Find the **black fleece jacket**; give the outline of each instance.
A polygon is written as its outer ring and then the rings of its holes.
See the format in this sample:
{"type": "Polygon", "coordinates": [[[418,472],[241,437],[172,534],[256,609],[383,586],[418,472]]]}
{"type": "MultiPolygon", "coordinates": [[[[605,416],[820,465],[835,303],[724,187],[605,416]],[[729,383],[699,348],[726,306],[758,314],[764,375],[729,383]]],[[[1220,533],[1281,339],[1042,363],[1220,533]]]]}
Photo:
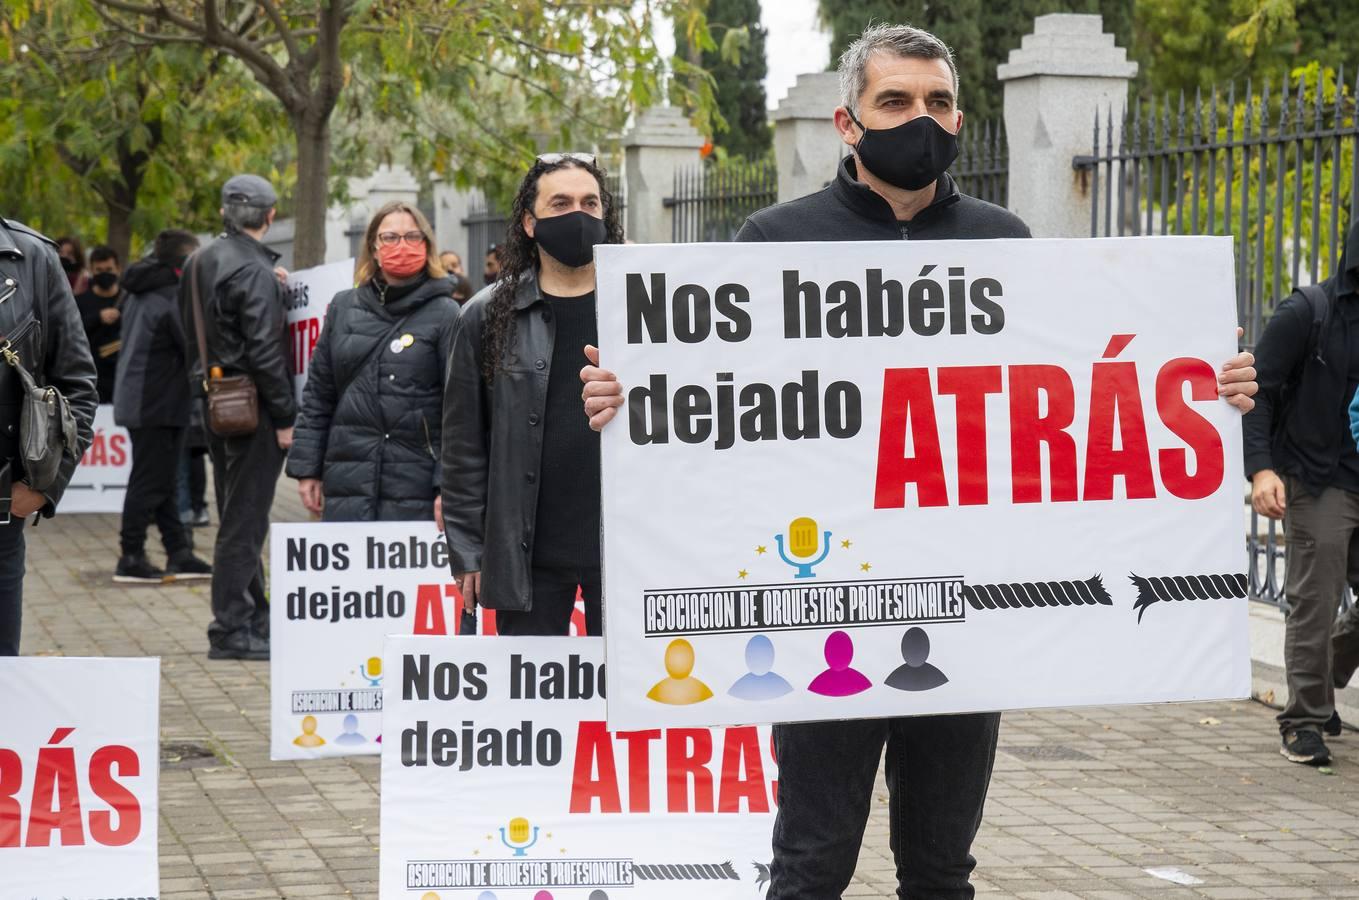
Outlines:
{"type": "Polygon", "coordinates": [[[1019,217],[1005,209],[961,193],[947,172],[938,180],[934,202],[908,222],[898,221],[887,201],[858,180],[854,157],[845,157],[840,163],[836,180],[821,191],[758,211],[748,218],[735,240],[750,242],[905,240],[1030,238],[1030,230],[1019,217]]]}
{"type": "Polygon", "coordinates": [[[1327,296],[1329,311],[1314,352],[1308,353],[1314,317],[1307,298],[1296,290],[1273,312],[1255,349],[1259,388],[1254,409],[1243,418],[1246,478],[1266,468],[1296,477],[1314,494],[1336,483],[1343,455],[1355,453],[1346,410],[1352,398],[1348,389],[1350,368],[1359,353],[1359,319],[1355,308],[1359,303],[1359,220],[1352,224],[1341,260],[1334,274],[1321,285],[1327,296]],[[1285,384],[1293,384],[1291,404],[1283,405],[1285,384]]]}

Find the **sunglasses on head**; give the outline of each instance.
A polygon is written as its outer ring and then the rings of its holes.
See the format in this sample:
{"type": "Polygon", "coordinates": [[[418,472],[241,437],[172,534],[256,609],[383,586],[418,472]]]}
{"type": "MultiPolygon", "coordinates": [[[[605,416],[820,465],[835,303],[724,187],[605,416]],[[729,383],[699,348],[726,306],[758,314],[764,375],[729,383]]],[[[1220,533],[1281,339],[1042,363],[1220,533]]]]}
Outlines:
{"type": "Polygon", "coordinates": [[[570,159],[594,166],[598,163],[595,154],[580,152],[563,152],[561,153],[549,153],[541,154],[536,157],[537,161],[549,165],[560,163],[570,159]]]}

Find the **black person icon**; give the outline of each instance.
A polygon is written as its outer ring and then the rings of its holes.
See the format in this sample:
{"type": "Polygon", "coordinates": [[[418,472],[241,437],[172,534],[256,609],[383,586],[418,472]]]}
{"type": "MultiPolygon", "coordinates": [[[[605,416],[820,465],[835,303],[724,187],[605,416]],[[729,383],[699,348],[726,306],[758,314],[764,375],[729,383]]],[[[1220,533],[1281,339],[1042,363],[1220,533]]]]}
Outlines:
{"type": "Polygon", "coordinates": [[[930,651],[930,644],[928,636],[922,628],[912,627],[906,631],[901,640],[901,653],[904,663],[893,671],[884,682],[887,686],[904,691],[927,691],[946,684],[949,680],[940,669],[927,662],[930,651]]]}

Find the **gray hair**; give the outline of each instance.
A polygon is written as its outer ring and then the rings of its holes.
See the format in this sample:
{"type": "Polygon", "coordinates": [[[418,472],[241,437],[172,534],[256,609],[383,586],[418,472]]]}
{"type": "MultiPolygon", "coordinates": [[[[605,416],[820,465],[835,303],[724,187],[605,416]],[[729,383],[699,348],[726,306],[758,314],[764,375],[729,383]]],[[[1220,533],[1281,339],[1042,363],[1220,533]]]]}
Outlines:
{"type": "Polygon", "coordinates": [[[866,67],[873,54],[880,51],[902,58],[941,59],[945,61],[952,76],[955,99],[959,89],[958,71],[952,52],[939,38],[929,32],[907,25],[892,25],[881,23],[871,25],[845,49],[838,62],[838,71],[843,106],[857,114],[859,101],[867,86],[866,67]]]}
{"type": "Polygon", "coordinates": [[[268,213],[272,207],[267,207],[241,203],[228,203],[223,208],[223,219],[226,230],[231,231],[256,230],[265,226],[267,222],[268,213]]]}

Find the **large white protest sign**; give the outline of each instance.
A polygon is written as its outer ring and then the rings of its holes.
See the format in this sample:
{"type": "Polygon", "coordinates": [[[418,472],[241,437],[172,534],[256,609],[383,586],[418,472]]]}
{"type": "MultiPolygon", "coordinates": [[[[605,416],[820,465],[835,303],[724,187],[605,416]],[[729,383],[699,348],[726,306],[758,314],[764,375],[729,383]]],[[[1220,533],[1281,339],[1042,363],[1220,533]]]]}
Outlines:
{"type": "Polygon", "coordinates": [[[387,641],[382,765],[380,893],[381,900],[619,900],[624,897],[651,900],[744,900],[761,897],[768,880],[777,778],[767,729],[750,726],[721,729],[691,728],[618,733],[605,731],[603,646],[600,638],[464,638],[392,637],[387,641]]]}
{"type": "Polygon", "coordinates": [[[0,658],[0,781],[0,900],[93,900],[97,898],[153,898],[158,896],[158,729],[159,659],[21,658],[0,658]]]}
{"type": "Polygon", "coordinates": [[[60,503],[60,513],[121,513],[131,470],[131,440],[127,430],[115,424],[112,404],[101,404],[97,408],[93,426],[93,440],[74,472],[60,503]]]}
{"type": "Polygon", "coordinates": [[[711,245],[600,247],[597,254],[602,365],[619,373],[628,403],[603,437],[603,529],[611,727],[792,721],[1069,705],[1243,697],[1249,692],[1239,413],[1217,398],[1217,371],[1236,352],[1231,243],[1225,238],[711,245]]]}
{"type": "MultiPolygon", "coordinates": [[[[446,541],[433,522],[280,523],[271,528],[271,758],[295,759],[380,753],[383,641],[388,634],[458,635],[464,629],[495,635],[494,612],[480,608],[477,623],[462,624],[462,598],[452,578],[446,541]]],[[[578,608],[573,617],[573,629],[584,634],[583,611],[578,608]]]]}
{"type": "Polygon", "coordinates": [[[327,308],[335,295],[354,286],[355,261],[349,259],[291,273],[287,285],[286,315],[292,358],[292,368],[296,398],[300,404],[310,361],[320,334],[327,308]]]}

